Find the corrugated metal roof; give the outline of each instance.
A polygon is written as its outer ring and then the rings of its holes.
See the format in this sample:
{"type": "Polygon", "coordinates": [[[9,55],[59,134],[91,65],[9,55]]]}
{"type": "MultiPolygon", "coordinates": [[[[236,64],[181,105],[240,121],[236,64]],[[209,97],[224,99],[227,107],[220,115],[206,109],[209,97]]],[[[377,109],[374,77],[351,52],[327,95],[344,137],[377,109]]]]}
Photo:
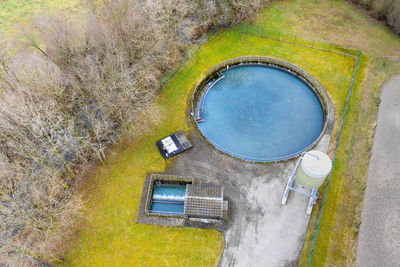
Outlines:
{"type": "Polygon", "coordinates": [[[185,135],[182,131],[178,131],[175,135],[176,136],[178,140],[181,144],[184,149],[187,149],[192,147],[192,145],[189,141],[185,135]]]}
{"type": "Polygon", "coordinates": [[[212,185],[208,184],[187,184],[184,206],[184,212],[187,216],[191,217],[210,218],[222,218],[223,214],[223,190],[221,186],[212,185]]]}
{"type": "Polygon", "coordinates": [[[223,197],[223,191],[221,186],[219,186],[211,184],[189,184],[188,186],[187,184],[186,195],[188,197],[199,197],[214,198],[218,198],[222,199],[223,197]]]}

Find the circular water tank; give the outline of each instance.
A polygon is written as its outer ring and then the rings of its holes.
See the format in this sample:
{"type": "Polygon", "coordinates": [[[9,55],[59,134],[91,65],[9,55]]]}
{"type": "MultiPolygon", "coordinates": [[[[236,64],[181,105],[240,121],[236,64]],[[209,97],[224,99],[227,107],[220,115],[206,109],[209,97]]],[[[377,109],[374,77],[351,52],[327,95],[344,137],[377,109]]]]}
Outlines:
{"type": "Polygon", "coordinates": [[[316,150],[313,150],[306,153],[303,157],[301,164],[296,173],[296,179],[298,183],[305,187],[310,188],[317,188],[322,185],[325,179],[331,170],[332,166],[332,162],[328,155],[320,151],[316,150]]]}

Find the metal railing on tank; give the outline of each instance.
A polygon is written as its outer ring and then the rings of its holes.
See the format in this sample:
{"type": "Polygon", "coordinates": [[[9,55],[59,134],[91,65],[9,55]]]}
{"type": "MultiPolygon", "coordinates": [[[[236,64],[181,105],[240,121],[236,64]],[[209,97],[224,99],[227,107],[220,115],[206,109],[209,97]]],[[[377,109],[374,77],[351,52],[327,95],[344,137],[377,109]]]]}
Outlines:
{"type": "MultiPolygon", "coordinates": [[[[279,59],[261,56],[245,56],[243,57],[234,58],[218,64],[212,67],[204,73],[197,83],[197,84],[192,94],[192,115],[194,118],[195,122],[198,122],[204,121],[204,118],[200,121],[196,118],[198,112],[202,113],[203,111],[196,111],[195,108],[203,109],[203,104],[199,106],[195,105],[198,101],[197,99],[199,94],[204,90],[210,90],[210,87],[204,88],[205,84],[209,82],[208,78],[219,72],[225,68],[230,68],[247,64],[264,64],[281,69],[303,80],[314,92],[320,101],[324,114],[325,123],[320,135],[318,137],[314,142],[305,148],[293,153],[281,157],[261,158],[251,157],[239,154],[232,151],[219,145],[203,132],[202,135],[217,149],[230,155],[249,162],[272,162],[285,161],[298,156],[302,153],[311,148],[320,140],[327,126],[326,119],[327,111],[324,103],[327,96],[324,90],[318,81],[314,77],[295,65],[279,59]]],[[[203,102],[206,95],[203,94],[201,101],[203,102]]]]}
{"type": "Polygon", "coordinates": [[[291,159],[300,155],[304,152],[312,148],[318,140],[318,139],[315,141],[310,145],[303,149],[285,156],[279,157],[259,158],[255,157],[251,157],[236,153],[219,145],[203,132],[201,132],[204,137],[218,150],[227,154],[245,161],[256,163],[268,163],[284,161],[291,159]]]}
{"type": "Polygon", "coordinates": [[[267,27],[262,27],[253,25],[245,24],[246,25],[240,24],[228,27],[229,30],[235,31],[244,34],[248,35],[252,35],[277,41],[295,45],[300,46],[306,47],[319,50],[357,58],[358,54],[360,53],[360,49],[342,45],[331,42],[320,41],[315,38],[305,38],[301,36],[294,34],[288,33],[281,31],[277,31],[265,29],[267,27]]]}
{"type": "Polygon", "coordinates": [[[322,87],[319,83],[313,76],[309,75],[303,70],[295,65],[284,61],[279,59],[262,56],[245,56],[231,59],[215,65],[206,71],[197,82],[192,94],[192,112],[194,115],[194,103],[198,95],[202,90],[206,81],[207,83],[207,78],[214,74],[214,73],[218,72],[226,67],[231,67],[236,65],[247,64],[251,64],[258,63],[260,64],[265,63],[274,65],[277,67],[283,67],[289,72],[294,75],[298,75],[304,80],[310,84],[317,89],[318,93],[321,93],[322,87]]]}

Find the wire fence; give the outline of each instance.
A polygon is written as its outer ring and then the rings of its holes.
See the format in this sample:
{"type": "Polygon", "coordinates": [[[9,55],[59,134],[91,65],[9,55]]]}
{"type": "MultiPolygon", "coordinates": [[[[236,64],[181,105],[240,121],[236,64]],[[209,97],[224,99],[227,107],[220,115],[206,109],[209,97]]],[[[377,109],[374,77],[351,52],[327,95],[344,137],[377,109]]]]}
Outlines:
{"type": "Polygon", "coordinates": [[[193,58],[205,43],[214,35],[224,29],[238,32],[242,34],[256,36],[273,40],[298,46],[300,46],[338,54],[345,56],[357,57],[361,51],[360,49],[342,45],[331,42],[327,42],[316,40],[315,38],[311,39],[294,34],[278,31],[269,30],[264,27],[245,24],[237,24],[235,25],[225,25],[214,28],[207,33],[207,38],[198,44],[192,46],[187,52],[181,63],[162,79],[159,86],[159,91],[163,88],[187,62],[193,58]]]}
{"type": "Polygon", "coordinates": [[[356,57],[360,54],[360,49],[345,46],[331,42],[327,42],[316,40],[315,38],[311,39],[305,38],[298,35],[284,32],[265,29],[265,27],[250,25],[243,25],[241,24],[228,27],[231,30],[245,34],[257,36],[274,40],[282,42],[315,49],[338,54],[346,56],[356,57]]]}
{"type": "Polygon", "coordinates": [[[222,29],[230,30],[238,32],[242,34],[256,36],[294,45],[301,46],[346,56],[355,57],[357,59],[351,85],[346,103],[345,110],[342,119],[341,125],[337,139],[336,146],[334,151],[333,164],[332,170],[327,180],[323,200],[318,218],[312,245],[311,249],[309,253],[308,266],[311,266],[320,227],[326,203],[331,179],[342,134],[346,117],[348,112],[350,100],[351,98],[360,61],[362,54],[362,50],[355,48],[338,44],[331,42],[327,42],[306,38],[293,34],[265,29],[265,27],[261,27],[250,25],[235,25],[231,26],[224,26],[216,28],[209,33],[206,40],[189,51],[181,64],[162,80],[160,84],[160,89],[165,86],[186,63],[193,58],[205,43],[214,35],[222,29]]]}
{"type": "Polygon", "coordinates": [[[175,74],[185,66],[187,62],[191,60],[197,53],[202,47],[205,43],[207,43],[210,38],[217,33],[221,29],[226,27],[218,27],[211,30],[207,33],[207,38],[206,38],[198,44],[194,45],[187,51],[185,56],[182,60],[182,63],[175,68],[167,75],[163,78],[162,78],[159,86],[159,90],[161,90],[175,75],[175,74]]]}
{"type": "Polygon", "coordinates": [[[333,162],[332,165],[332,169],[329,175],[325,189],[323,201],[321,206],[320,211],[318,218],[312,245],[311,249],[309,253],[308,266],[311,266],[312,261],[314,254],[316,244],[322,219],[327,200],[327,197],[332,176],[336,159],[337,153],[339,147],[346,118],[348,111],[351,98],[355,82],[362,53],[362,50],[360,50],[355,67],[354,73],[353,74],[351,86],[348,95],[346,103],[345,110],[343,115],[340,129],[338,135],[336,145],[334,152],[333,162]]]}

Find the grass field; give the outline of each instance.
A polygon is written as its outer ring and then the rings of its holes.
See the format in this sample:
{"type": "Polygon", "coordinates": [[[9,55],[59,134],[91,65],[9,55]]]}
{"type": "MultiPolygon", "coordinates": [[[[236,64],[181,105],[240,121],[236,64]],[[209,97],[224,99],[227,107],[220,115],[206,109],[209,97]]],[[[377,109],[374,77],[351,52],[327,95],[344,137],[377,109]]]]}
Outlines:
{"type": "MultiPolygon", "coordinates": [[[[313,260],[311,266],[350,266],[354,265],[357,235],[359,230],[361,209],[366,180],[369,156],[372,143],[380,92],[382,83],[394,74],[400,74],[400,38],[356,8],[343,1],[311,0],[275,1],[271,6],[263,11],[251,24],[267,26],[269,30],[288,32],[313,39],[338,43],[348,46],[362,48],[364,56],[359,73],[336,162],[329,193],[313,260]]],[[[312,215],[302,254],[300,265],[306,267],[314,233],[319,205],[312,215]]]]}
{"type": "Polygon", "coordinates": [[[175,76],[163,89],[155,102],[162,119],[157,125],[150,126],[146,134],[137,139],[114,150],[106,165],[98,168],[85,188],[86,194],[91,197],[84,213],[88,216],[80,229],[77,240],[72,241],[75,246],[66,258],[65,265],[89,265],[94,266],[102,263],[106,265],[181,266],[217,266],[223,247],[223,236],[217,231],[180,228],[172,228],[135,224],[142,186],[147,171],[163,171],[165,163],[154,146],[156,140],[180,129],[188,130],[185,118],[187,100],[195,84],[204,72],[214,65],[234,57],[250,55],[263,55],[280,58],[291,62],[310,72],[324,85],[337,107],[337,117],[342,113],[355,62],[355,57],[348,57],[244,34],[232,31],[222,31],[210,39],[199,51],[175,76]]]}
{"type": "MultiPolygon", "coordinates": [[[[71,248],[65,258],[64,265],[107,266],[133,265],[150,266],[217,266],[224,245],[223,236],[218,231],[183,228],[174,228],[135,224],[142,186],[147,171],[163,171],[167,164],[158,153],[154,144],[156,140],[179,129],[188,129],[184,117],[187,99],[197,79],[211,66],[233,57],[248,55],[265,55],[290,61],[314,75],[327,90],[335,105],[336,121],[341,118],[354,67],[355,59],[304,47],[224,30],[212,38],[174,77],[163,89],[155,101],[153,114],[145,115],[136,128],[138,133],[133,141],[127,140],[112,150],[105,165],[97,168],[82,191],[87,200],[83,218],[75,236],[70,242],[71,248]]],[[[395,73],[400,73],[400,38],[366,16],[356,8],[343,1],[314,0],[289,0],[274,2],[248,24],[274,31],[279,31],[322,41],[340,43],[346,46],[363,48],[364,52],[353,97],[345,126],[313,261],[313,266],[344,266],[353,265],[368,161],[379,100],[381,83],[395,73]]],[[[30,16],[31,12],[60,5],[69,1],[42,0],[38,1],[0,1],[0,30],[14,32],[14,23],[30,16]]],[[[318,205],[313,213],[303,249],[300,265],[306,266],[318,211],[318,205]]]]}
{"type": "Polygon", "coordinates": [[[21,23],[26,23],[30,19],[34,17],[40,17],[40,13],[42,13],[57,10],[55,9],[67,10],[71,14],[76,13],[80,9],[79,0],[11,0],[2,0],[0,3],[0,32],[7,33],[9,36],[18,31],[18,25],[21,23]]]}

